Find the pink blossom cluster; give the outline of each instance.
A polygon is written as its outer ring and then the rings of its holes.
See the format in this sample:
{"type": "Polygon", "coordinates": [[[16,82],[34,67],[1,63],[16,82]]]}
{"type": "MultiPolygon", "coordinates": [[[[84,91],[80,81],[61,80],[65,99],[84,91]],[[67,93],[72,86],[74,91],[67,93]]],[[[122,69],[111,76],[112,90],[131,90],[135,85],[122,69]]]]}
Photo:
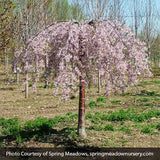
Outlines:
{"type": "Polygon", "coordinates": [[[109,95],[112,91],[116,94],[119,90],[124,92],[126,87],[136,84],[140,78],[151,75],[149,67],[148,57],[146,51],[145,43],[136,38],[129,27],[123,25],[117,21],[113,23],[108,20],[104,21],[87,21],[79,23],[80,22],[67,21],[69,22],[58,22],[52,25],[27,42],[27,45],[23,51],[22,58],[25,65],[28,61],[28,65],[24,68],[28,70],[28,69],[35,66],[36,57],[38,57],[38,61],[37,67],[44,67],[44,58],[47,54],[48,58],[48,68],[53,69],[55,74],[54,79],[57,89],[60,88],[63,90],[62,98],[67,99],[72,89],[76,89],[77,85],[80,76],[84,78],[87,82],[87,70],[94,72],[100,71],[103,76],[106,86],[106,95],[109,95]]]}

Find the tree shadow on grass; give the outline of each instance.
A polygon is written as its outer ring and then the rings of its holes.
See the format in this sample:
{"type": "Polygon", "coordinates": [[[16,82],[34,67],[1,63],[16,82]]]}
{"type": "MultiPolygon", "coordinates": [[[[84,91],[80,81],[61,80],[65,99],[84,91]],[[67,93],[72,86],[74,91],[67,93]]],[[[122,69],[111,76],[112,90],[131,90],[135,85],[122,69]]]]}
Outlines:
{"type": "Polygon", "coordinates": [[[60,130],[54,129],[49,129],[49,130],[44,132],[43,130],[33,131],[35,132],[30,132],[22,131],[21,136],[22,134],[22,139],[26,141],[30,141],[33,137],[35,137],[35,141],[37,142],[46,143],[51,143],[55,145],[56,146],[69,147],[67,146],[71,147],[75,147],[74,146],[76,147],[76,144],[72,138],[71,139],[70,134],[73,129],[67,127],[65,128],[60,130]]]}
{"type": "MultiPolygon", "coordinates": [[[[78,136],[76,133],[74,128],[66,127],[60,130],[56,129],[48,128],[49,129],[44,131],[44,130],[40,128],[39,130],[33,131],[26,131],[24,130],[20,131],[19,135],[21,137],[22,141],[23,142],[30,142],[31,138],[33,141],[33,138],[35,142],[46,143],[54,144],[55,148],[65,148],[65,150],[72,151],[74,151],[74,149],[78,149],[78,150],[82,151],[87,149],[88,151],[93,150],[98,150],[98,148],[88,146],[87,144],[86,146],[84,139],[78,138],[78,136]],[[77,137],[72,137],[75,136],[77,137]],[[79,145],[80,144],[82,145],[79,145]]],[[[15,143],[14,147],[19,147],[19,146],[23,147],[23,143],[21,145],[19,142],[15,142],[17,141],[16,139],[18,136],[16,137],[12,135],[9,135],[5,136],[0,136],[0,141],[1,145],[5,140],[5,146],[9,145],[10,147],[13,141],[15,143]]]]}

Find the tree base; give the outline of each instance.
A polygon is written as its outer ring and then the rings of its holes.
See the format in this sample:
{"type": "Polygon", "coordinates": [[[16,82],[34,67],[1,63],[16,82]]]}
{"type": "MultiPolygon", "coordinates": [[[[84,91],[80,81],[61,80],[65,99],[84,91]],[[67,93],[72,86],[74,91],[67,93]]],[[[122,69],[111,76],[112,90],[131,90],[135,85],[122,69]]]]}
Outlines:
{"type": "Polygon", "coordinates": [[[85,129],[81,129],[83,128],[79,129],[78,130],[78,135],[82,138],[86,138],[87,137],[85,129]]]}

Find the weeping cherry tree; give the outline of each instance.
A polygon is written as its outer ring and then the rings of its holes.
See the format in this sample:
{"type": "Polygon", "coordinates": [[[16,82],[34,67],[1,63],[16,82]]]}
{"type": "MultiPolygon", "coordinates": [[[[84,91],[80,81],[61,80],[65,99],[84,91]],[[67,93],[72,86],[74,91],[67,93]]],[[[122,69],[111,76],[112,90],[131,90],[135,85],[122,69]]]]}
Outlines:
{"type": "Polygon", "coordinates": [[[24,65],[25,72],[35,66],[35,58],[38,57],[38,61],[37,67],[44,66],[45,60],[44,56],[48,56],[48,67],[54,70],[54,82],[56,87],[54,92],[55,94],[59,93],[60,88],[62,91],[62,97],[65,101],[70,95],[71,91],[79,87],[79,107],[78,130],[79,136],[86,137],[85,126],[85,87],[87,84],[87,71],[96,72],[97,70],[101,70],[101,75],[106,75],[104,79],[106,86],[105,95],[108,96],[112,92],[116,93],[116,92],[120,91],[124,92],[127,87],[136,84],[140,78],[143,78],[151,75],[148,64],[148,56],[147,58],[145,43],[136,38],[129,27],[123,25],[117,21],[113,23],[108,20],[103,21],[95,21],[75,22],[71,21],[63,22],[58,22],[50,26],[28,41],[26,46],[18,57],[22,57],[24,65]]]}

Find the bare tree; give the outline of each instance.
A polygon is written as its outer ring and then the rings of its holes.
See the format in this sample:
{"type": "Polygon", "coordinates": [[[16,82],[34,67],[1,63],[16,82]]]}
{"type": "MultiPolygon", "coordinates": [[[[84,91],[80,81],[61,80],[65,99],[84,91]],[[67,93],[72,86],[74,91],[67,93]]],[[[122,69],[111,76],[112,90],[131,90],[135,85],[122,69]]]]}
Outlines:
{"type": "Polygon", "coordinates": [[[114,0],[110,1],[110,3],[108,11],[108,18],[112,20],[113,21],[116,19],[122,22],[124,21],[124,5],[126,0],[114,0]]]}
{"type": "Polygon", "coordinates": [[[84,7],[84,11],[87,18],[91,19],[95,19],[99,20],[100,19],[105,18],[106,14],[106,10],[108,5],[109,0],[83,0],[82,3],[82,4],[84,7]]]}
{"type": "Polygon", "coordinates": [[[134,8],[134,26],[135,32],[135,36],[137,39],[138,31],[138,26],[139,28],[138,23],[139,17],[137,16],[140,16],[139,11],[139,9],[137,5],[137,0],[134,0],[134,6],[133,4],[134,8]]]}

